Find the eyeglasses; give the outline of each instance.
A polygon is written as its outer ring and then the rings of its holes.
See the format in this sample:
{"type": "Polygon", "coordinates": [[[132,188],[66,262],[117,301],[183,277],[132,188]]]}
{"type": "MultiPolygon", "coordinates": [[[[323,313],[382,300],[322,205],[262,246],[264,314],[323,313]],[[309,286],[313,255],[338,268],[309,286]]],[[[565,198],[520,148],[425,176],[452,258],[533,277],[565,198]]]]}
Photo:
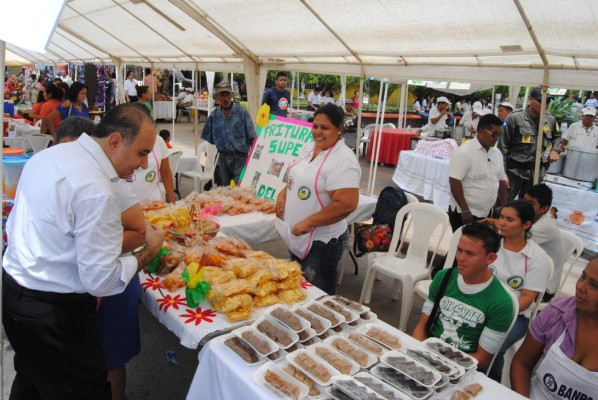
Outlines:
{"type": "Polygon", "coordinates": [[[485,129],[483,130],[490,134],[493,138],[497,138],[502,134],[502,130],[499,132],[495,132],[485,129]]]}

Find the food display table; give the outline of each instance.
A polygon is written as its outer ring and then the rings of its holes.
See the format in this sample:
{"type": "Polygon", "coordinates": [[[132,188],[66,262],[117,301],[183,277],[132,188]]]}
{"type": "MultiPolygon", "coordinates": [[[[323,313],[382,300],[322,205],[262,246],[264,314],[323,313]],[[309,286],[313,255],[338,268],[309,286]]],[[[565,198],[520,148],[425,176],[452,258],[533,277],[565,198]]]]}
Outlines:
{"type": "MultiPolygon", "coordinates": [[[[279,239],[274,226],[275,215],[257,212],[232,216],[228,215],[220,215],[215,219],[221,226],[220,231],[228,236],[237,237],[241,238],[250,244],[255,244],[279,239]]],[[[347,217],[348,224],[364,221],[370,219],[374,211],[377,202],[376,198],[360,195],[357,209],[347,217]]]]}
{"type": "MultiPolygon", "coordinates": [[[[382,130],[381,134],[382,138],[380,145],[380,152],[378,162],[390,165],[397,165],[397,161],[400,153],[402,151],[411,149],[411,142],[412,138],[416,137],[416,133],[408,129],[399,129],[387,128],[382,130]]],[[[367,157],[370,161],[374,157],[375,151],[378,146],[377,142],[378,136],[377,131],[374,131],[367,149],[367,157]]]]}
{"type": "Polygon", "coordinates": [[[153,104],[153,109],[156,119],[173,119],[173,101],[155,101],[153,104]]]}
{"type": "Polygon", "coordinates": [[[594,253],[598,253],[598,195],[595,191],[579,189],[550,182],[548,175],[544,182],[553,190],[553,198],[552,207],[550,211],[550,216],[556,219],[557,226],[578,236],[584,241],[584,248],[594,253]]]}
{"type": "MultiPolygon", "coordinates": [[[[207,343],[200,352],[198,356],[199,364],[187,396],[187,400],[206,399],[216,400],[223,399],[258,399],[267,400],[276,398],[273,394],[255,382],[253,378],[254,374],[263,364],[255,366],[248,366],[237,356],[224,345],[220,340],[216,339],[207,343]]],[[[483,390],[476,396],[474,400],[489,400],[493,399],[512,400],[524,399],[525,398],[498,383],[488,378],[483,373],[475,372],[468,378],[470,383],[477,382],[483,386],[483,390]]],[[[442,393],[432,397],[431,399],[449,399],[453,391],[448,389],[447,393],[442,393]]],[[[389,327],[389,325],[379,321],[380,326],[389,327]]]]}
{"type": "Polygon", "coordinates": [[[426,200],[434,202],[433,204],[444,210],[448,210],[448,206],[450,198],[450,190],[448,174],[448,170],[449,160],[437,159],[417,154],[412,151],[403,151],[400,155],[398,164],[392,179],[399,186],[403,189],[421,196],[426,200]]]}
{"type": "MultiPolygon", "coordinates": [[[[174,292],[168,291],[162,284],[162,277],[143,271],[139,273],[141,286],[140,291],[140,298],[147,308],[158,320],[181,340],[181,345],[191,349],[195,349],[216,334],[224,333],[239,326],[244,325],[260,317],[266,308],[260,308],[254,309],[251,320],[245,320],[234,323],[229,322],[223,314],[218,314],[210,307],[210,303],[206,299],[196,308],[187,307],[185,289],[179,289],[174,292]]],[[[305,290],[307,297],[305,301],[322,297],[326,293],[303,280],[301,284],[305,290]]]]}

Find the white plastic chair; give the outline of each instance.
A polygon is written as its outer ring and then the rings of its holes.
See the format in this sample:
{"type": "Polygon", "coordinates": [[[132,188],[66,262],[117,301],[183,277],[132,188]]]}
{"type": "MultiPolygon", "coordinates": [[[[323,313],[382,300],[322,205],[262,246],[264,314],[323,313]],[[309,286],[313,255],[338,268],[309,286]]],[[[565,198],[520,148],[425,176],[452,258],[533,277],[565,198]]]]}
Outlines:
{"type": "Polygon", "coordinates": [[[584,249],[584,244],[582,239],[574,234],[564,230],[560,230],[561,235],[565,245],[565,250],[567,257],[567,261],[575,252],[575,257],[567,269],[567,272],[563,274],[561,278],[561,282],[558,289],[556,293],[558,295],[561,291],[574,266],[582,254],[584,249]]]}
{"type": "MultiPolygon", "coordinates": [[[[370,124],[363,128],[362,132],[362,136],[360,139],[361,154],[364,155],[367,151],[367,147],[371,139],[371,137],[377,125],[375,124],[370,124]]],[[[382,124],[382,128],[397,128],[393,123],[386,123],[382,124]]]]}
{"type": "Polygon", "coordinates": [[[169,163],[173,176],[174,183],[175,187],[175,194],[179,196],[179,200],[181,197],[178,187],[178,176],[176,170],[177,172],[178,165],[183,153],[182,151],[177,151],[170,153],[168,157],[169,163]]]}
{"type": "MultiPolygon", "coordinates": [[[[443,267],[443,269],[451,268],[454,262],[456,255],[457,247],[462,234],[462,226],[453,233],[451,239],[448,250],[443,267]]],[[[432,279],[428,279],[417,282],[414,287],[413,294],[410,300],[408,309],[410,314],[413,307],[414,300],[416,296],[421,296],[424,300],[428,298],[429,290],[430,286],[432,282],[432,279]]],[[[406,331],[408,318],[405,321],[405,326],[399,326],[399,329],[404,332],[406,331]]]]}
{"type": "Polygon", "coordinates": [[[50,135],[29,135],[24,137],[24,140],[27,140],[32,148],[33,154],[36,154],[42,150],[47,148],[52,138],[50,135]]]}
{"type": "MultiPolygon", "coordinates": [[[[512,329],[516,321],[519,314],[519,310],[518,299],[510,288],[505,283],[501,282],[506,291],[510,296],[513,303],[514,316],[512,320],[509,328],[503,340],[497,348],[497,350],[501,348],[504,341],[512,329]]],[[[514,354],[514,350],[511,354],[509,350],[516,346],[520,346],[521,342],[517,341],[514,345],[509,348],[505,354],[504,358],[505,362],[504,361],[503,371],[508,362],[509,368],[510,368],[511,361],[514,354]],[[507,360],[507,353],[510,354],[510,359],[507,360]]],[[[491,361],[488,366],[486,370],[486,376],[488,376],[498,354],[498,350],[493,356],[491,361]]],[[[503,380],[505,375],[504,373],[503,373],[503,380]]]]}
{"type": "Polygon", "coordinates": [[[186,177],[194,180],[194,192],[201,193],[205,184],[214,179],[215,168],[219,157],[216,147],[208,142],[206,141],[199,144],[197,153],[202,171],[180,171],[180,177],[186,177]]]}
{"type": "MultiPolygon", "coordinates": [[[[545,291],[541,291],[543,292],[538,293],[530,317],[530,323],[535,318],[537,314],[541,309],[541,304],[547,305],[546,304],[548,303],[542,303],[542,299],[545,293],[545,291]]],[[[547,282],[551,282],[550,281],[554,272],[554,263],[551,257],[547,255],[548,263],[548,267],[549,273],[547,282]]]]}
{"type": "Polygon", "coordinates": [[[388,254],[384,256],[376,258],[368,269],[360,297],[360,303],[369,303],[376,275],[380,274],[388,276],[396,281],[401,281],[403,285],[400,321],[399,326],[404,326],[408,317],[409,301],[412,295],[415,283],[430,277],[430,267],[433,262],[440,243],[449,225],[448,213],[435,206],[427,203],[412,203],[404,206],[397,214],[395,221],[395,233],[401,233],[393,235],[388,254]],[[403,230],[404,221],[407,214],[411,217],[414,228],[405,259],[397,258],[397,251],[404,243],[407,230],[403,230]],[[439,224],[441,228],[441,233],[433,249],[431,261],[427,262],[428,253],[433,233],[439,224]]]}

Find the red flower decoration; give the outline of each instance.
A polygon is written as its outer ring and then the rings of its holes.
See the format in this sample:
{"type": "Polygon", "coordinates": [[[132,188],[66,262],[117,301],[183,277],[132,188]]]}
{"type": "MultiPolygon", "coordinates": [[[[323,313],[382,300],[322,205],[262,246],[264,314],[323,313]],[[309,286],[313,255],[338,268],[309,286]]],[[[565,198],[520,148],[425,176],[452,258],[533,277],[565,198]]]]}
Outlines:
{"type": "Polygon", "coordinates": [[[183,318],[187,318],[184,323],[188,323],[195,322],[196,326],[200,324],[202,320],[211,323],[216,316],[212,309],[208,309],[204,310],[199,306],[196,310],[186,309],[186,313],[179,316],[183,318]]]}
{"type": "Polygon", "coordinates": [[[164,287],[160,281],[160,277],[156,277],[155,279],[149,278],[147,278],[145,282],[141,283],[141,285],[144,289],[144,291],[145,291],[150,288],[154,290],[163,289],[164,289],[164,287]]]}
{"type": "Polygon", "coordinates": [[[306,289],[310,287],[313,287],[313,285],[304,279],[302,279],[301,283],[301,287],[304,289],[306,289]]]}
{"type": "Polygon", "coordinates": [[[174,298],[169,294],[167,294],[164,298],[158,299],[157,298],[157,302],[161,305],[159,307],[160,311],[164,306],[164,311],[165,313],[168,309],[168,308],[172,306],[173,308],[177,310],[179,309],[178,305],[185,305],[186,303],[186,298],[180,298],[180,294],[175,296],[174,298]]]}

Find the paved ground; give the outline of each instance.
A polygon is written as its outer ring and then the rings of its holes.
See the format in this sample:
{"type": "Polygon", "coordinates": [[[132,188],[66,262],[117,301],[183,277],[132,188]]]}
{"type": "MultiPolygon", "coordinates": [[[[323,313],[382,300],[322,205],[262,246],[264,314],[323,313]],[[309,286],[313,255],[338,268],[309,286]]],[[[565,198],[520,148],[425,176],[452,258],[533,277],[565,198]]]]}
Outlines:
{"type": "MultiPolygon", "coordinates": [[[[139,309],[142,348],[140,355],[134,358],[127,366],[128,381],[127,392],[129,400],[174,400],[185,399],[195,371],[197,367],[197,358],[198,350],[191,350],[181,346],[177,337],[169,331],[140,304],[139,309]],[[166,357],[166,351],[175,351],[179,366],[168,363],[166,357]]],[[[376,283],[375,292],[370,307],[383,320],[395,326],[399,323],[400,302],[391,299],[392,286],[390,282],[380,281],[376,283]]],[[[344,275],[342,284],[338,287],[338,293],[358,301],[365,273],[365,265],[361,265],[358,276],[353,275],[353,264],[348,262],[344,275]]],[[[197,137],[192,133],[193,125],[189,123],[176,124],[175,147],[184,151],[184,155],[193,155],[197,137]]],[[[12,360],[14,354],[3,333],[4,340],[3,353],[3,398],[7,400],[14,375],[12,360]]],[[[377,170],[377,180],[374,192],[377,196],[384,187],[392,184],[391,178],[394,171],[392,167],[379,166],[377,170]]],[[[288,257],[286,246],[279,241],[252,246],[257,250],[264,250],[277,257],[284,258],[288,257]]],[[[574,283],[585,262],[579,261],[572,276],[565,286],[565,293],[574,293],[574,283]]],[[[422,302],[417,301],[408,323],[409,332],[418,320],[422,302]]],[[[370,163],[361,157],[362,175],[362,188],[366,188],[370,163]]],[[[181,190],[183,197],[191,191],[192,182],[182,182],[181,190]]],[[[171,124],[158,124],[158,129],[171,129],[171,124]]],[[[359,259],[360,265],[365,261],[359,259]]],[[[197,132],[201,132],[201,124],[197,132]]]]}

